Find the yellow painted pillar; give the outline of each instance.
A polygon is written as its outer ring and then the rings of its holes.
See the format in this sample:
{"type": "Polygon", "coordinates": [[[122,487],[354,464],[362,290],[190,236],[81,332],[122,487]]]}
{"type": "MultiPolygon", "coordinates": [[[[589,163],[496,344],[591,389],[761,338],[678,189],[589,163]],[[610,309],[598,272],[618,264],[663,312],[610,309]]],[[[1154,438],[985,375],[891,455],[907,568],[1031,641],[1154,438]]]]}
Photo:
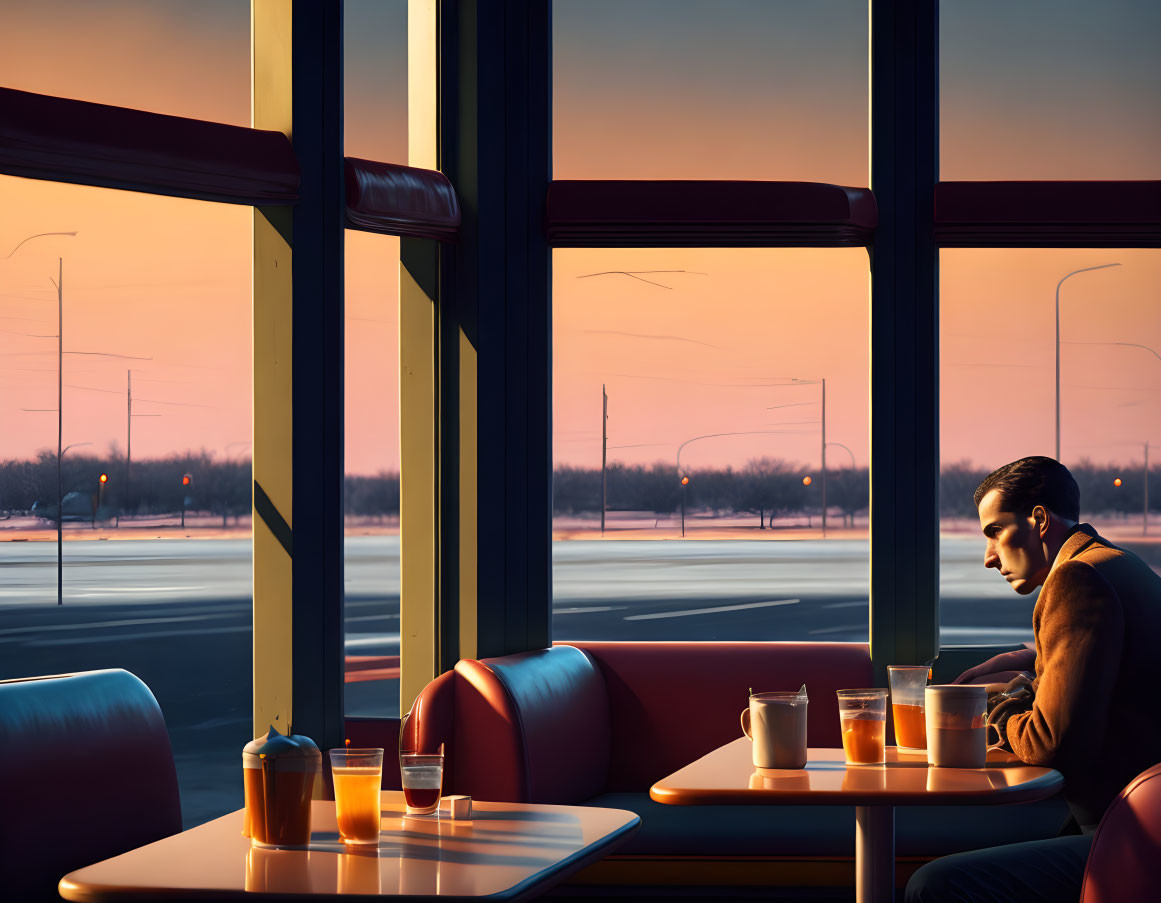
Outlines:
{"type": "MultiPolygon", "coordinates": [[[[436,349],[436,320],[438,251],[433,241],[402,239],[399,286],[400,344],[400,652],[401,658],[400,713],[407,712],[418,693],[438,672],[437,563],[438,545],[436,349]]],[[[409,166],[438,169],[437,46],[437,6],[435,0],[408,0],[408,68],[409,166]]]]}
{"type": "MultiPolygon", "coordinates": [[[[283,730],[291,723],[293,710],[292,601],[292,558],[274,530],[281,530],[276,518],[263,517],[261,491],[289,530],[293,529],[292,430],[292,323],[293,301],[292,211],[286,207],[254,208],[253,327],[253,472],[255,499],[253,522],[253,611],[254,633],[253,661],[254,737],[275,723],[283,730]]],[[[253,127],[292,133],[291,3],[276,0],[252,0],[253,127]]]]}

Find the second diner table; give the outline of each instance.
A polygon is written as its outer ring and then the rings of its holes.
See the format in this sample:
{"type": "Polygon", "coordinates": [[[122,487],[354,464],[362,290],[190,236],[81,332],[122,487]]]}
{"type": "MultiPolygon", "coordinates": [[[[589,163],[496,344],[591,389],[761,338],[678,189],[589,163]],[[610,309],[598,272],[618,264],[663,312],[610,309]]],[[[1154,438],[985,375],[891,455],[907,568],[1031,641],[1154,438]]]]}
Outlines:
{"type": "Polygon", "coordinates": [[[1053,769],[1027,765],[1003,750],[989,750],[985,769],[938,768],[928,765],[925,753],[886,747],[886,762],[876,765],[846,765],[843,749],[809,748],[807,767],[799,770],[754,768],[751,756],[751,741],[742,737],[700,758],[653,785],[649,795],[659,803],[682,805],[855,805],[856,896],[858,903],[888,903],[894,899],[895,869],[894,836],[894,807],[900,805],[994,805],[1029,802],[1052,796],[1062,788],[1063,777],[1053,769]]]}

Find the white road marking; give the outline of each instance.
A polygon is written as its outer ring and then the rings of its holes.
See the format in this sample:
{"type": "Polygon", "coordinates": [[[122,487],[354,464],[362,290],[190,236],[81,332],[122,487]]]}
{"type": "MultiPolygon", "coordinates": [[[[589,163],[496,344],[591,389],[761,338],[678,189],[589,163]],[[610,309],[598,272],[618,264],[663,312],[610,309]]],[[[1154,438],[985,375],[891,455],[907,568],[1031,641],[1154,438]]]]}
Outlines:
{"type": "Polygon", "coordinates": [[[109,643],[138,640],[155,640],[170,637],[188,637],[198,635],[213,635],[248,632],[252,631],[252,625],[248,624],[244,626],[171,630],[106,635],[100,634],[90,636],[61,638],[37,639],[26,643],[26,647],[42,647],[76,645],[90,643],[109,643]]]}
{"type": "Polygon", "coordinates": [[[0,629],[0,636],[5,636],[21,634],[39,634],[44,632],[84,630],[150,624],[202,621],[208,620],[215,615],[206,614],[200,615],[128,619],[59,625],[42,625],[0,629]]]}
{"type": "Polygon", "coordinates": [[[604,612],[620,610],[626,606],[594,606],[590,607],[581,607],[553,608],[553,615],[562,614],[586,613],[595,612],[604,612]]]}
{"type": "Polygon", "coordinates": [[[359,634],[352,636],[348,636],[343,643],[346,648],[355,648],[363,646],[371,646],[385,644],[399,643],[400,639],[400,634],[359,634]]]}
{"type": "Polygon", "coordinates": [[[801,599],[793,599],[773,600],[760,602],[695,609],[627,616],[623,619],[627,621],[661,619],[733,611],[745,610],[793,604],[798,604],[801,599]]]}

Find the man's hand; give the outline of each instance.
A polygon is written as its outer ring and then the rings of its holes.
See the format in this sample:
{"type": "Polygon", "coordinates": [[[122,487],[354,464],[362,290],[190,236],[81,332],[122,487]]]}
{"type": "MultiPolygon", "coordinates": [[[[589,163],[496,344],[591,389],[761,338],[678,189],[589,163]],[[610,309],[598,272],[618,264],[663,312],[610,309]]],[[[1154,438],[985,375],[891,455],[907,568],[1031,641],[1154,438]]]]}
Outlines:
{"type": "Polygon", "coordinates": [[[1007,748],[1006,725],[1010,716],[1031,710],[1035,694],[1035,683],[1024,675],[1019,675],[1005,684],[989,684],[987,688],[988,694],[988,742],[990,746],[999,746],[1007,748]]]}

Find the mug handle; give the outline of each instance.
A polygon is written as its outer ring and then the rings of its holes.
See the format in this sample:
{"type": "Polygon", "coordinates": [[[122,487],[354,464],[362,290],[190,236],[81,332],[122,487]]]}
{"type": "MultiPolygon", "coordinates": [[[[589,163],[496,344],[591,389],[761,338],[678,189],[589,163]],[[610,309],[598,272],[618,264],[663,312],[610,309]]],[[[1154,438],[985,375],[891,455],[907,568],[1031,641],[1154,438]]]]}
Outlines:
{"type": "Polygon", "coordinates": [[[750,725],[750,710],[748,706],[741,713],[740,719],[743,732],[746,737],[752,740],[752,737],[750,725]]]}

